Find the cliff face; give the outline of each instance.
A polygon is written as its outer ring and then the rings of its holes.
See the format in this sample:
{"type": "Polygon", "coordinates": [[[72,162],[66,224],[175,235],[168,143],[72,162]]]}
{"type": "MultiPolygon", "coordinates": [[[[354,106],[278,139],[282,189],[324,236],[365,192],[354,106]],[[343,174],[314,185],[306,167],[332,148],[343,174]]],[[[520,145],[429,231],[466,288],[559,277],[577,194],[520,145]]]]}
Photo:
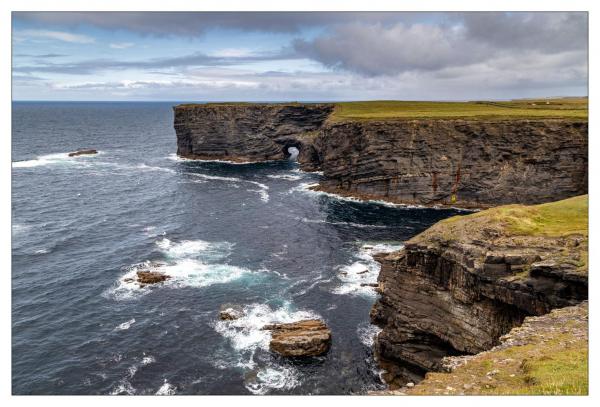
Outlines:
{"type": "MultiPolygon", "coordinates": [[[[408,381],[418,381],[418,377],[426,372],[440,370],[442,358],[449,355],[474,354],[488,349],[497,344],[500,337],[522,322],[526,316],[544,314],[555,308],[573,305],[587,299],[587,236],[578,231],[562,235],[548,236],[508,231],[502,221],[498,221],[499,212],[483,213],[444,221],[407,242],[403,250],[378,258],[382,265],[379,277],[379,291],[381,295],[371,311],[372,322],[383,328],[376,341],[376,351],[388,373],[386,381],[400,386],[408,381]]],[[[510,208],[506,219],[519,218],[523,213],[512,213],[510,208]]],[[[531,219],[544,216],[543,212],[531,214],[531,219]]],[[[562,212],[556,218],[559,223],[562,212]]],[[[581,216],[588,220],[584,211],[581,216]]],[[[562,201],[572,205],[571,200],[562,201]]]]}
{"type": "Polygon", "coordinates": [[[283,159],[289,156],[287,149],[294,146],[300,150],[299,161],[305,171],[323,170],[325,178],[319,189],[326,191],[372,199],[382,199],[399,203],[431,205],[452,205],[464,207],[484,207],[507,203],[539,203],[587,193],[587,122],[556,119],[540,120],[513,119],[509,120],[433,120],[337,121],[329,120],[335,106],[331,104],[205,104],[175,106],[175,125],[179,155],[190,158],[242,161],[257,161],[283,159]]]}
{"type": "Polygon", "coordinates": [[[462,207],[482,207],[510,203],[537,203],[557,200],[587,192],[587,123],[555,120],[513,120],[509,121],[455,120],[416,120],[412,121],[358,122],[339,123],[324,128],[316,142],[322,170],[327,179],[321,186],[322,190],[410,204],[452,204],[462,207]]]}
{"type": "Polygon", "coordinates": [[[333,105],[323,104],[301,105],[297,104],[283,105],[251,104],[208,104],[206,105],[182,105],[174,108],[175,115],[174,124],[177,136],[178,155],[188,158],[257,162],[262,161],[284,159],[289,156],[288,147],[297,147],[300,151],[299,161],[310,162],[315,151],[311,148],[313,133],[321,127],[333,109],[333,105]]]}

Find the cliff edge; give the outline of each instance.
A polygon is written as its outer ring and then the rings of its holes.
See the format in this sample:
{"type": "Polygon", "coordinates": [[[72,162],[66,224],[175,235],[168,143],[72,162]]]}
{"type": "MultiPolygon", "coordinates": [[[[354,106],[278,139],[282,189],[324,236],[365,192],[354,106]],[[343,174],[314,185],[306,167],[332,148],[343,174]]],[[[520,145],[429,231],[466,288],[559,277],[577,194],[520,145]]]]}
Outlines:
{"type": "Polygon", "coordinates": [[[299,150],[298,160],[302,169],[308,171],[323,171],[324,179],[317,189],[364,199],[379,199],[401,204],[440,205],[481,208],[510,203],[532,204],[553,201],[587,193],[588,141],[587,106],[574,108],[555,102],[542,108],[528,104],[511,105],[466,103],[362,102],[334,104],[251,104],[237,103],[181,105],[175,107],[175,126],[179,155],[186,158],[243,162],[255,162],[284,159],[290,156],[288,149],[293,146],[299,150]]]}
{"type": "Polygon", "coordinates": [[[392,388],[419,381],[427,372],[443,370],[445,357],[479,353],[499,344],[500,337],[522,323],[526,317],[546,314],[553,309],[576,305],[588,298],[588,196],[580,196],[561,201],[533,206],[512,205],[499,207],[473,214],[446,219],[408,241],[403,250],[379,257],[382,266],[378,281],[380,295],[371,312],[372,322],[383,328],[375,342],[376,353],[386,373],[385,378],[392,388]]]}

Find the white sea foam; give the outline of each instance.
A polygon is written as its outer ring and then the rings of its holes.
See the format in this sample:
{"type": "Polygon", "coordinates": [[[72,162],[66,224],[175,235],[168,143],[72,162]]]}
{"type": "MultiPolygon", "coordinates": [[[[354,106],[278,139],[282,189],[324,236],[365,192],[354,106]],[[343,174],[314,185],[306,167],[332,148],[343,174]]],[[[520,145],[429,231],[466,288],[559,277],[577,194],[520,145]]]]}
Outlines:
{"type": "Polygon", "coordinates": [[[351,222],[329,221],[322,219],[309,219],[304,217],[302,218],[299,217],[295,218],[305,223],[327,224],[343,226],[348,226],[360,228],[388,228],[388,226],[384,225],[358,224],[360,223],[351,222]]]}
{"type": "Polygon", "coordinates": [[[12,162],[12,168],[29,168],[54,164],[81,164],[85,163],[88,159],[93,158],[101,153],[93,155],[85,155],[70,157],[68,156],[68,152],[64,153],[59,153],[43,155],[36,157],[35,159],[19,161],[12,162]]]}
{"type": "Polygon", "coordinates": [[[257,186],[259,189],[250,189],[247,191],[253,192],[257,192],[263,202],[269,202],[269,192],[268,194],[269,187],[266,185],[255,181],[245,180],[239,178],[231,177],[225,177],[205,174],[197,173],[187,173],[187,174],[206,180],[212,180],[229,182],[236,183],[249,183],[257,186]]]}
{"type": "Polygon", "coordinates": [[[105,296],[111,297],[120,300],[133,299],[146,294],[152,290],[151,286],[140,287],[136,280],[136,273],[141,270],[150,270],[168,275],[170,278],[158,286],[175,288],[186,287],[204,287],[216,284],[228,283],[254,272],[245,268],[227,264],[222,261],[231,254],[234,245],[228,242],[208,242],[201,240],[186,240],[176,243],[164,237],[155,243],[165,256],[165,262],[152,262],[148,261],[136,264],[130,267],[125,274],[121,276],[115,285],[105,292],[105,296]]]}
{"type": "Polygon", "coordinates": [[[298,371],[292,367],[284,366],[268,366],[258,370],[255,377],[245,381],[244,386],[252,393],[258,395],[268,394],[271,389],[283,390],[288,390],[300,385],[299,375],[298,371]]]}
{"type": "Polygon", "coordinates": [[[336,287],[332,292],[336,294],[346,294],[373,297],[376,293],[373,287],[360,284],[376,284],[381,266],[372,256],[378,253],[386,253],[401,249],[403,246],[400,244],[393,244],[379,243],[374,245],[368,244],[364,244],[355,255],[358,260],[349,265],[345,265],[339,268],[338,278],[342,284],[336,287]]]}
{"type": "Polygon", "coordinates": [[[296,181],[302,179],[303,177],[299,175],[281,174],[279,175],[267,175],[268,178],[277,179],[281,179],[291,181],[296,181]]]}
{"type": "Polygon", "coordinates": [[[359,325],[357,329],[357,333],[360,340],[364,345],[368,347],[372,347],[374,343],[376,336],[383,330],[375,325],[366,322],[359,325]]]}
{"type": "Polygon", "coordinates": [[[155,394],[158,395],[174,395],[176,391],[176,388],[165,379],[163,385],[159,388],[155,394]]]}
{"type": "Polygon", "coordinates": [[[141,360],[141,365],[144,366],[151,364],[156,362],[156,360],[153,356],[149,355],[151,356],[147,356],[143,357],[142,362],[141,360]]]}
{"type": "Polygon", "coordinates": [[[136,322],[135,318],[133,318],[129,320],[123,323],[122,323],[115,328],[117,330],[126,330],[130,328],[132,324],[136,322]]]}
{"type": "Polygon", "coordinates": [[[281,161],[279,160],[265,160],[254,162],[256,161],[233,161],[229,160],[207,159],[196,159],[183,157],[179,156],[175,153],[170,153],[167,158],[174,161],[184,161],[197,162],[218,163],[234,165],[239,165],[258,164],[263,163],[281,161]]]}
{"type": "Polygon", "coordinates": [[[119,384],[110,392],[110,395],[131,395],[135,394],[135,390],[131,384],[126,380],[121,380],[119,384]]]}
{"type": "Polygon", "coordinates": [[[258,186],[260,188],[257,190],[249,190],[251,191],[258,192],[263,202],[268,202],[269,200],[269,192],[268,194],[269,187],[266,185],[258,182],[252,181],[245,181],[251,183],[258,186]]]}
{"type": "Polygon", "coordinates": [[[165,167],[157,166],[150,166],[143,163],[133,167],[136,169],[138,169],[146,171],[159,171],[171,173],[176,173],[175,169],[165,167]]]}
{"type": "Polygon", "coordinates": [[[270,331],[261,329],[268,324],[293,322],[305,319],[319,318],[319,315],[307,310],[294,310],[290,302],[286,302],[281,307],[274,309],[265,304],[251,304],[244,307],[244,315],[239,319],[228,321],[219,320],[214,323],[214,329],[227,339],[236,354],[227,356],[231,360],[219,359],[218,364],[219,368],[235,367],[254,370],[256,374],[250,376],[245,383],[246,389],[255,394],[266,394],[272,389],[291,389],[299,384],[299,372],[292,367],[280,366],[268,361],[265,366],[260,362],[255,361],[255,353],[260,350],[267,352],[269,348],[269,344],[271,337],[270,331]]]}

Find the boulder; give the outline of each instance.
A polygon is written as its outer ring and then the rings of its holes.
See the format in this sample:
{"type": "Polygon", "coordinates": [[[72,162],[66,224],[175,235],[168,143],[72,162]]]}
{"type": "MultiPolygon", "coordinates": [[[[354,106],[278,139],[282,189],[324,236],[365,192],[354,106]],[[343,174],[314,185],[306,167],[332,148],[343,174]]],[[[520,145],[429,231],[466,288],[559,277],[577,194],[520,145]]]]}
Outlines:
{"type": "Polygon", "coordinates": [[[316,319],[312,320],[304,320],[292,323],[274,324],[264,326],[263,329],[270,330],[272,334],[270,345],[270,350],[283,356],[290,357],[315,356],[323,354],[329,349],[331,342],[331,331],[323,321],[316,319]]]}
{"type": "Polygon", "coordinates": [[[242,306],[233,304],[223,304],[220,309],[219,316],[220,320],[235,320],[240,318],[244,316],[244,312],[242,306]]]}
{"type": "Polygon", "coordinates": [[[68,156],[71,157],[83,155],[88,155],[97,154],[97,150],[93,149],[83,149],[81,150],[76,150],[78,151],[68,153],[68,156]]]}
{"type": "Polygon", "coordinates": [[[361,283],[360,286],[363,287],[372,287],[376,288],[380,286],[379,285],[378,283],[361,283]]]}
{"type": "Polygon", "coordinates": [[[161,272],[149,271],[137,271],[137,280],[141,287],[151,284],[156,284],[165,281],[171,277],[161,272]]]}

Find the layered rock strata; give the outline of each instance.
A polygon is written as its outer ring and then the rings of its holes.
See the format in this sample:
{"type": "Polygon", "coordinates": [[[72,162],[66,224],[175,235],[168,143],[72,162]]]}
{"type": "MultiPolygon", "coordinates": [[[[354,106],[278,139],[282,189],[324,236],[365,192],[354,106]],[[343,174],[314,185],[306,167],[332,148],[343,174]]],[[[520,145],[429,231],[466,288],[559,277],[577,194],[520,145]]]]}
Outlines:
{"type": "Polygon", "coordinates": [[[587,140],[588,126],[586,120],[548,119],[443,119],[339,121],[333,119],[334,104],[208,104],[204,105],[183,105],[175,107],[175,126],[179,155],[188,158],[253,162],[284,159],[289,156],[288,147],[298,147],[301,168],[308,171],[323,170],[324,178],[320,190],[367,199],[381,199],[398,203],[429,205],[453,205],[463,207],[485,207],[508,203],[538,203],[552,201],[587,193],[587,140]]]}
{"type": "Polygon", "coordinates": [[[522,322],[527,316],[544,314],[555,308],[575,305],[588,297],[587,260],[587,237],[575,233],[558,237],[530,234],[512,234],[496,224],[496,212],[490,216],[451,218],[438,224],[407,242],[404,250],[376,257],[383,264],[378,278],[380,297],[371,311],[372,322],[384,328],[375,341],[376,352],[387,372],[386,380],[394,386],[401,386],[428,371],[436,371],[442,369],[442,359],[447,356],[479,353],[497,345],[500,337],[522,322]]]}
{"type": "Polygon", "coordinates": [[[270,350],[286,357],[294,357],[317,356],[327,352],[331,343],[331,331],[323,321],[319,320],[303,320],[297,322],[267,325],[263,329],[271,331],[272,337],[270,343],[270,350]]]}
{"type": "Polygon", "coordinates": [[[289,157],[288,148],[295,147],[301,152],[298,159],[310,166],[315,160],[312,142],[316,131],[320,129],[334,108],[332,104],[208,104],[206,105],[182,105],[175,108],[174,124],[177,136],[177,154],[187,158],[244,162],[257,162],[269,160],[280,160],[289,157]]]}

